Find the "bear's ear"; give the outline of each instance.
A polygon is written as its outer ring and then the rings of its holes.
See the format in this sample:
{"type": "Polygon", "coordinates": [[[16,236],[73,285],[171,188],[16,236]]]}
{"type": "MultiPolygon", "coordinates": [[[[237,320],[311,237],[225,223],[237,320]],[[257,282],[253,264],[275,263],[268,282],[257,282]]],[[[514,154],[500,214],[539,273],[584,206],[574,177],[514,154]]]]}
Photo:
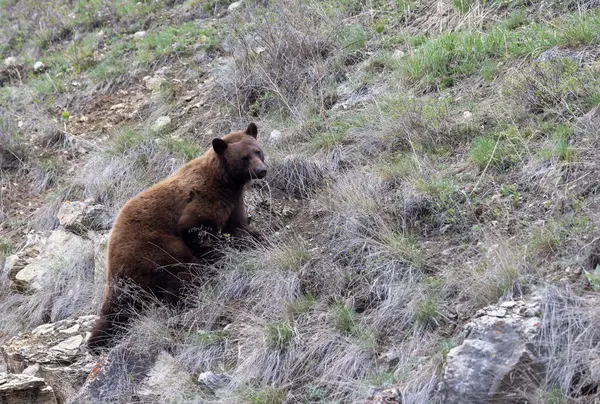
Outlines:
{"type": "Polygon", "coordinates": [[[246,134],[256,139],[258,130],[256,124],[251,122],[246,130],[246,134]]]}
{"type": "Polygon", "coordinates": [[[227,147],[227,143],[222,139],[218,138],[216,138],[212,140],[212,146],[216,153],[220,155],[225,151],[227,147]]]}

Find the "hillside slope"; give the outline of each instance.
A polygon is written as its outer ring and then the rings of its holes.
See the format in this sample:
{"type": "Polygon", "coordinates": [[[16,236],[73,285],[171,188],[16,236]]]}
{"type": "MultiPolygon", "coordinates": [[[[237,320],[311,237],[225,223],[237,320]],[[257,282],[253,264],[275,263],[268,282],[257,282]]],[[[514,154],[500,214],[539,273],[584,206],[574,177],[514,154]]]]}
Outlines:
{"type": "MultiPolygon", "coordinates": [[[[367,398],[371,387],[397,387],[405,403],[441,402],[443,395],[439,388],[449,351],[464,341],[463,325],[489,304],[544,294],[544,335],[539,356],[547,369],[523,394],[523,401],[542,403],[590,402],[600,381],[591,384],[581,370],[599,344],[592,310],[582,309],[581,301],[600,291],[600,111],[600,4],[596,1],[413,0],[257,1],[198,0],[172,1],[94,0],[0,0],[0,239],[0,260],[22,250],[27,241],[58,228],[57,211],[64,201],[91,200],[106,207],[112,221],[125,201],[203,152],[214,138],[256,122],[269,166],[268,179],[253,184],[247,196],[251,218],[273,244],[244,251],[231,250],[200,287],[189,292],[189,309],[167,313],[160,307],[139,318],[129,337],[140,345],[166,348],[190,376],[210,370],[231,375],[232,381],[220,395],[207,395],[192,384],[186,391],[164,390],[162,399],[171,402],[352,402],[367,398]]],[[[82,265],[69,263],[44,280],[44,288],[25,294],[13,289],[6,269],[0,276],[0,342],[45,322],[96,313],[102,297],[103,280],[81,278],[82,265]]],[[[125,403],[130,391],[114,392],[125,403]]]]}

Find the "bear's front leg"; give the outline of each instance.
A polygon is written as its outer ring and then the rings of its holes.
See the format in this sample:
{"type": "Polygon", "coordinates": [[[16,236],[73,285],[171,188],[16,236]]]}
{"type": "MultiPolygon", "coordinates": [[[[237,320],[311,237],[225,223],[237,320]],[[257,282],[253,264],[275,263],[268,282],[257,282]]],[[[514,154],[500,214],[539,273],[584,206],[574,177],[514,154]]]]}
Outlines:
{"type": "Polygon", "coordinates": [[[234,208],[223,229],[223,233],[230,234],[233,240],[235,246],[248,247],[250,244],[248,238],[259,244],[266,244],[267,240],[261,233],[248,225],[248,220],[244,206],[243,199],[240,199],[234,208]]]}
{"type": "Polygon", "coordinates": [[[197,208],[192,201],[184,210],[178,222],[179,235],[190,249],[194,256],[206,263],[211,263],[217,260],[221,257],[221,249],[219,237],[220,229],[211,219],[200,216],[197,208]]]}

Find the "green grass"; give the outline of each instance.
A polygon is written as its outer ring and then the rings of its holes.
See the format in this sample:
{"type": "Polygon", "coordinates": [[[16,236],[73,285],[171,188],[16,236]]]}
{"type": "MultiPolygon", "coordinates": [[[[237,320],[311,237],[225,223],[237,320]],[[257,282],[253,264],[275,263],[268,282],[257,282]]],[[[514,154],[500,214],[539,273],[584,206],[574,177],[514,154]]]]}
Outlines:
{"type": "Polygon", "coordinates": [[[489,135],[475,138],[471,144],[470,151],[471,161],[477,165],[482,170],[489,168],[494,168],[501,172],[507,170],[521,160],[523,155],[528,153],[528,140],[531,135],[531,130],[520,131],[516,126],[509,126],[505,129],[499,130],[489,135]]]}
{"type": "Polygon", "coordinates": [[[203,152],[198,145],[194,142],[184,139],[168,139],[167,144],[167,148],[171,151],[179,155],[183,156],[186,161],[190,161],[200,156],[203,152]]]}
{"type": "Polygon", "coordinates": [[[180,25],[167,26],[158,31],[152,32],[148,32],[146,36],[136,42],[136,59],[141,65],[146,66],[155,61],[162,58],[173,55],[178,55],[183,56],[191,52],[193,45],[197,44],[201,45],[206,49],[210,49],[218,43],[215,31],[209,28],[200,28],[196,23],[184,23],[180,25]]]}
{"type": "Polygon", "coordinates": [[[318,386],[311,383],[305,386],[305,400],[309,402],[322,402],[327,399],[328,395],[326,391],[318,386]]]}
{"type": "Polygon", "coordinates": [[[278,349],[283,349],[293,340],[294,336],[294,329],[287,323],[275,323],[271,324],[268,324],[266,328],[266,333],[267,341],[269,346],[278,349]]]}
{"type": "Polygon", "coordinates": [[[281,388],[271,387],[265,387],[260,389],[249,389],[241,394],[242,398],[246,403],[251,404],[279,404],[283,403],[286,398],[287,394],[285,390],[281,388]]]}
{"type": "Polygon", "coordinates": [[[451,350],[460,345],[460,343],[457,338],[448,338],[441,340],[438,344],[439,353],[440,353],[444,362],[445,362],[448,354],[451,350]]]}
{"type": "Polygon", "coordinates": [[[10,103],[9,102],[13,100],[16,92],[14,87],[10,87],[6,86],[8,87],[0,87],[0,106],[6,106],[10,103]]]}
{"type": "Polygon", "coordinates": [[[390,371],[385,371],[376,374],[370,377],[369,380],[370,384],[376,387],[381,387],[393,385],[397,380],[396,376],[395,376],[394,372],[390,371]]]}
{"type": "Polygon", "coordinates": [[[354,51],[359,50],[365,48],[367,39],[365,29],[360,25],[346,25],[341,31],[341,44],[342,48],[348,51],[354,51]]]}
{"type": "Polygon", "coordinates": [[[453,0],[452,3],[455,10],[461,13],[466,13],[464,12],[470,11],[469,10],[475,2],[475,0],[453,0]]]}
{"type": "Polygon", "coordinates": [[[117,155],[122,155],[127,153],[131,149],[142,144],[144,140],[144,136],[140,133],[128,127],[123,127],[120,132],[115,138],[112,143],[110,148],[110,152],[117,155]]]}
{"type": "Polygon", "coordinates": [[[350,334],[355,331],[356,323],[356,312],[350,307],[342,303],[337,303],[333,308],[333,319],[335,328],[339,331],[343,333],[350,334]]]}
{"type": "Polygon", "coordinates": [[[518,28],[526,24],[528,20],[527,19],[527,11],[523,9],[518,9],[512,11],[508,17],[502,24],[507,30],[513,30],[518,28]]]}
{"type": "Polygon", "coordinates": [[[208,346],[221,343],[227,340],[228,334],[225,330],[204,331],[201,330],[191,335],[190,342],[196,345],[203,346],[208,346]]]}
{"type": "Polygon", "coordinates": [[[600,35],[600,13],[593,13],[568,15],[551,22],[519,25],[522,17],[511,16],[507,22],[496,25],[487,32],[475,31],[464,31],[443,33],[429,39],[422,45],[415,48],[400,67],[401,72],[410,80],[441,88],[453,86],[457,80],[474,74],[489,65],[490,60],[506,60],[525,57],[535,57],[545,50],[555,47],[572,47],[596,44],[600,35]]]}
{"type": "Polygon", "coordinates": [[[561,125],[557,125],[552,135],[552,140],[554,144],[554,148],[556,157],[561,161],[569,162],[573,162],[574,157],[572,148],[570,145],[569,141],[573,133],[572,129],[569,125],[563,124],[561,125]]]}
{"type": "Polygon", "coordinates": [[[310,312],[314,306],[316,299],[311,295],[309,294],[298,297],[295,301],[286,304],[285,309],[286,313],[290,319],[294,319],[302,315],[310,312]]]}
{"type": "Polygon", "coordinates": [[[396,183],[397,181],[399,183],[408,179],[413,175],[418,168],[417,163],[412,154],[404,154],[395,156],[383,158],[374,165],[374,170],[383,180],[396,183]]]}
{"type": "Polygon", "coordinates": [[[408,263],[418,269],[422,268],[425,262],[425,258],[421,252],[417,241],[412,237],[400,234],[395,232],[382,237],[382,241],[390,258],[402,261],[408,263]]]}
{"type": "Polygon", "coordinates": [[[66,91],[66,87],[64,83],[60,77],[48,73],[44,73],[37,78],[29,82],[30,87],[36,96],[42,98],[61,94],[66,91]]]}
{"type": "Polygon", "coordinates": [[[13,254],[14,250],[14,245],[9,241],[4,239],[0,239],[0,259],[1,259],[10,255],[13,254]]]}
{"type": "Polygon", "coordinates": [[[270,266],[286,271],[298,271],[313,258],[313,254],[308,243],[302,239],[296,238],[285,244],[280,245],[269,251],[266,257],[266,260],[270,266]]]}
{"type": "Polygon", "coordinates": [[[413,316],[413,320],[418,324],[426,327],[430,327],[435,326],[439,324],[438,320],[439,320],[441,316],[438,309],[438,304],[436,299],[429,297],[423,300],[418,304],[413,316]]]}

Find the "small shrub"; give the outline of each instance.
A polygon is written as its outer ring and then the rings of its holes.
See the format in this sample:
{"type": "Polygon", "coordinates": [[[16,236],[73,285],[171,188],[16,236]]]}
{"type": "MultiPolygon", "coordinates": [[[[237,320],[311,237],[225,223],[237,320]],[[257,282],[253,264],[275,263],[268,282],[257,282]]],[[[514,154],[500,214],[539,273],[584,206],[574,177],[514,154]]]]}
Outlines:
{"type": "Polygon", "coordinates": [[[208,346],[222,343],[227,340],[228,334],[226,331],[222,330],[206,331],[201,330],[191,335],[190,342],[196,345],[204,346],[208,346]]]}
{"type": "Polygon", "coordinates": [[[409,236],[402,235],[394,232],[383,237],[382,241],[385,246],[390,258],[400,260],[398,261],[406,262],[418,269],[422,268],[425,262],[424,258],[415,239],[409,236]]]}
{"type": "Polygon", "coordinates": [[[397,379],[394,373],[395,372],[388,371],[382,372],[372,376],[369,378],[370,384],[376,387],[383,387],[392,385],[396,383],[397,379]]]}
{"type": "Polygon", "coordinates": [[[594,69],[579,67],[576,62],[568,58],[558,58],[536,63],[522,75],[508,82],[504,89],[506,95],[520,105],[524,105],[527,111],[540,115],[544,118],[564,118],[569,119],[583,115],[597,103],[597,96],[600,92],[600,74],[594,69]]]}
{"type": "Polygon", "coordinates": [[[439,321],[438,321],[441,316],[438,310],[438,304],[436,300],[432,298],[427,298],[418,304],[413,317],[414,321],[418,324],[427,327],[431,327],[439,325],[439,321]]]}
{"type": "Polygon", "coordinates": [[[342,303],[337,303],[333,308],[333,315],[334,325],[337,330],[343,333],[350,334],[355,330],[356,324],[356,314],[354,310],[346,305],[342,303]]]}
{"type": "Polygon", "coordinates": [[[250,404],[280,404],[284,402],[287,396],[287,392],[283,388],[269,387],[264,387],[260,389],[253,389],[245,392],[241,395],[244,401],[250,404]]]}
{"type": "Polygon", "coordinates": [[[587,271],[585,275],[593,290],[597,292],[600,291],[600,265],[597,265],[593,273],[588,272],[587,271]]]}
{"type": "Polygon", "coordinates": [[[319,187],[323,184],[325,177],[325,171],[321,164],[302,156],[296,155],[290,155],[281,160],[270,163],[271,172],[266,179],[275,187],[282,190],[289,195],[298,198],[304,198],[310,196],[319,187]]]}
{"type": "Polygon", "coordinates": [[[293,340],[294,336],[294,330],[289,324],[285,323],[275,323],[273,324],[268,324],[266,330],[267,339],[268,345],[274,348],[279,349],[283,349],[293,340]]]}
{"type": "Polygon", "coordinates": [[[307,313],[314,307],[315,303],[315,298],[310,294],[299,297],[294,301],[286,304],[285,309],[287,315],[292,319],[307,313]]]}
{"type": "Polygon", "coordinates": [[[549,223],[549,224],[540,229],[536,229],[530,239],[529,246],[531,253],[535,255],[547,256],[556,251],[556,250],[561,243],[563,238],[561,229],[559,227],[556,223],[549,223]]]}
{"type": "Polygon", "coordinates": [[[492,168],[501,172],[505,171],[511,167],[517,162],[521,152],[515,144],[501,134],[499,134],[495,137],[491,136],[479,137],[472,142],[470,151],[471,159],[481,170],[488,168],[492,168]]]}
{"type": "Polygon", "coordinates": [[[312,259],[313,254],[308,243],[299,238],[297,238],[268,252],[266,259],[269,265],[285,271],[298,271],[302,269],[302,267],[312,259]]]}
{"type": "Polygon", "coordinates": [[[13,244],[9,241],[8,240],[0,239],[0,260],[10,255],[14,252],[14,248],[13,244]]]}
{"type": "Polygon", "coordinates": [[[455,10],[461,13],[463,13],[469,10],[472,6],[474,4],[475,0],[453,0],[452,4],[455,10]]]}

